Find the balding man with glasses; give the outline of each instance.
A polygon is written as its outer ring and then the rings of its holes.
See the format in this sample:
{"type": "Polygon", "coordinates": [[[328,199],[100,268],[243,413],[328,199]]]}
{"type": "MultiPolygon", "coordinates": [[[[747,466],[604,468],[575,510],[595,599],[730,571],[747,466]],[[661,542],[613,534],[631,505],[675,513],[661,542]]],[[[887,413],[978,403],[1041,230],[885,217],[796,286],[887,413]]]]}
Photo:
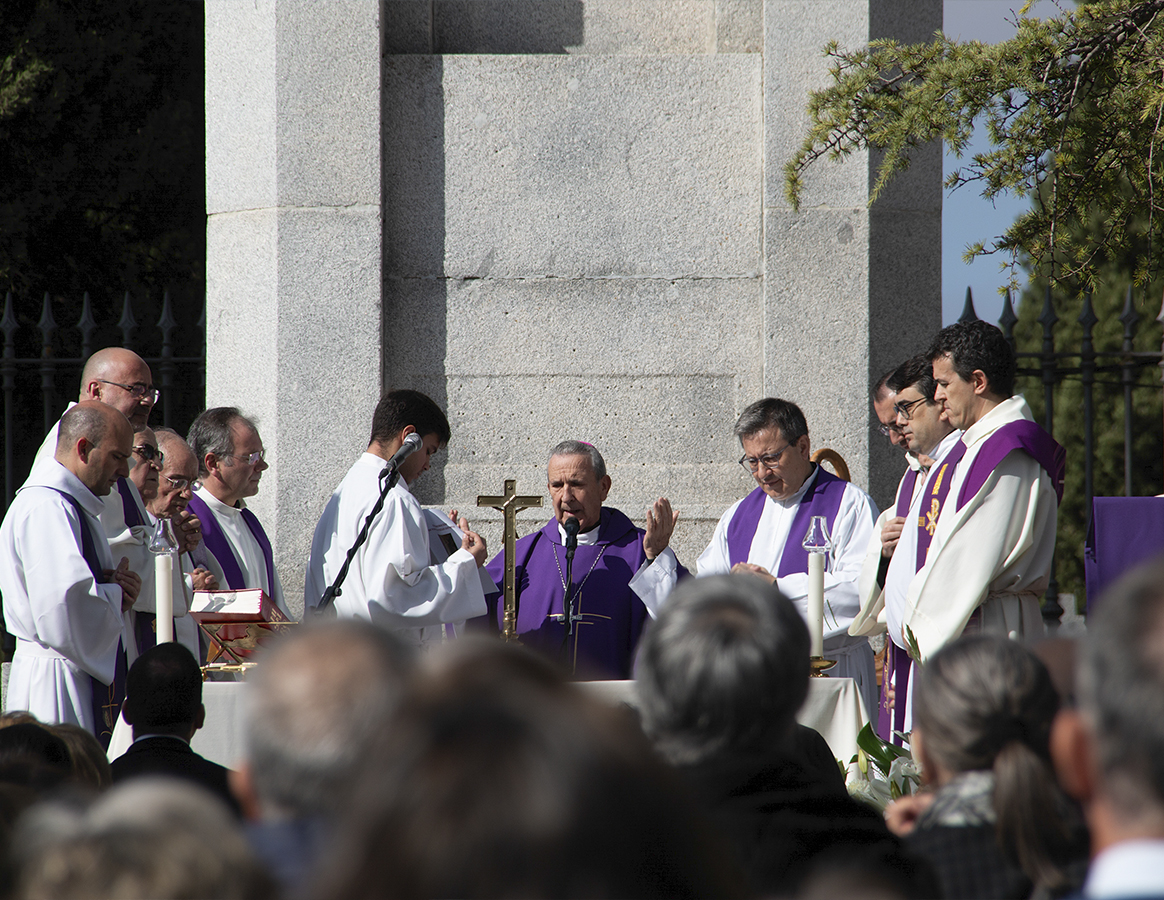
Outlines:
{"type": "Polygon", "coordinates": [[[876,708],[877,690],[873,654],[866,637],[850,637],[848,627],[859,610],[858,580],[877,514],[876,506],[865,491],[828,473],[810,460],[810,444],[805,416],[793,402],[768,397],[749,405],[741,414],[733,430],[745,452],[739,461],[759,485],[751,494],[728,509],[715,528],[711,541],[698,560],[698,576],[744,571],[776,585],[807,619],[807,553],[802,546],[812,516],[824,516],[832,543],[825,566],[824,656],[838,662],[829,674],[855,679],[871,714],[876,708]]]}
{"type": "MultiPolygon", "coordinates": [[[[124,348],[112,347],[97,351],[84,363],[77,402],[98,401],[119,411],[129,420],[134,432],[134,452],[130,460],[131,468],[151,464],[146,455],[153,449],[140,437],[148,428],[148,419],[158,397],[149,366],[137,353],[124,348]]],[[[118,559],[123,556],[129,560],[129,568],[145,582],[151,580],[153,564],[148,549],[152,531],[139,488],[130,478],[120,478],[114,489],[101,498],[103,506],[100,523],[113,553],[118,559]]],[[[41,466],[53,464],[59,429],[59,421],[49,432],[39,448],[27,483],[33,482],[41,466]]],[[[131,631],[127,626],[124,642],[131,664],[137,656],[131,631]]],[[[77,404],[70,403],[68,410],[77,404]]]]}
{"type": "Polygon", "coordinates": [[[192,423],[186,440],[198,461],[200,484],[188,502],[188,508],[199,520],[206,549],[213,557],[212,571],[221,572],[221,588],[231,590],[261,588],[287,617],[291,618],[275,566],[271,544],[257,517],[246,508],[245,499],[258,493],[262,473],[268,468],[262,441],[255,424],[234,407],[218,407],[205,410],[192,423]]]}

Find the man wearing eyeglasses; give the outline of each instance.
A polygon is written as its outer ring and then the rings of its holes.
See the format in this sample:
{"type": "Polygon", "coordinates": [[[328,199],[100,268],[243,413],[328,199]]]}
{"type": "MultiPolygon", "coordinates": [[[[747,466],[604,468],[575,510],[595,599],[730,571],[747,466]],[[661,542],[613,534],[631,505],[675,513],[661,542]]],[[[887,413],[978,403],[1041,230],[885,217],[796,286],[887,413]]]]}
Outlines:
{"type": "MultiPolygon", "coordinates": [[[[131,468],[150,462],[144,455],[155,453],[155,448],[141,436],[158,396],[148,364],[133,351],[118,346],[100,350],[90,356],[83,368],[77,402],[96,401],[118,410],[129,420],[134,432],[134,451],[129,462],[131,468]]],[[[152,561],[147,549],[151,534],[143,500],[136,483],[130,478],[120,478],[112,491],[102,497],[103,508],[100,517],[100,523],[113,553],[129,560],[129,568],[147,583],[152,577],[152,561]]],[[[59,422],[49,431],[37,452],[29,479],[31,483],[38,469],[54,458],[59,430],[59,422]]],[[[126,616],[127,627],[123,640],[131,664],[136,657],[136,644],[130,624],[132,617],[126,616]]],[[[148,470],[138,471],[139,478],[148,470]]]]}
{"type": "MultiPolygon", "coordinates": [[[[191,590],[215,590],[218,585],[215,575],[208,570],[206,561],[200,566],[193,562],[190,552],[202,545],[200,522],[185,509],[197,482],[198,462],[186,442],[172,429],[160,428],[153,432],[157,454],[151,459],[151,467],[157,466],[157,483],[152,491],[142,492],[146,501],[147,523],[152,532],[159,518],[170,518],[178,545],[180,566],[175,568],[173,588],[174,638],[199,658],[200,649],[197,625],[187,613],[191,590]]],[[[152,571],[144,583],[133,613],[138,652],[142,652],[156,645],[156,601],[152,571]]]]}
{"type": "Polygon", "coordinates": [[[262,474],[267,468],[263,443],[254,423],[234,407],[216,407],[202,412],[191,425],[187,440],[198,461],[201,484],[188,502],[188,508],[199,520],[206,549],[211,555],[226,589],[261,588],[287,617],[291,617],[285,602],[281,582],[275,569],[271,544],[257,517],[245,506],[245,498],[257,495],[262,474]]]}
{"type": "Polygon", "coordinates": [[[753,403],[742,412],[733,430],[745,452],[739,461],[759,486],[749,495],[729,508],[717,524],[710,542],[698,561],[698,576],[745,571],[776,585],[807,618],[808,564],[803,542],[812,515],[825,516],[832,546],[826,557],[825,589],[824,655],[838,662],[829,674],[854,678],[870,711],[878,701],[873,654],[866,637],[850,637],[847,629],[860,608],[858,582],[865,551],[871,537],[878,510],[867,492],[837,478],[811,462],[807,422],[800,408],[787,400],[768,398],[753,403]]]}
{"type": "Polygon", "coordinates": [[[917,526],[927,481],[935,462],[943,459],[957,443],[962,432],[955,430],[946,417],[941,403],[935,400],[936,383],[928,354],[920,354],[903,363],[887,378],[886,387],[892,394],[895,425],[914,463],[901,480],[894,509],[886,511],[878,521],[881,526],[868,547],[861,578],[862,610],[849,629],[852,635],[870,635],[887,631],[892,643],[887,656],[882,694],[876,718],[878,731],[883,738],[900,743],[893,733],[909,731],[912,727],[907,691],[911,662],[901,626],[908,586],[921,564],[918,559],[917,526]]]}

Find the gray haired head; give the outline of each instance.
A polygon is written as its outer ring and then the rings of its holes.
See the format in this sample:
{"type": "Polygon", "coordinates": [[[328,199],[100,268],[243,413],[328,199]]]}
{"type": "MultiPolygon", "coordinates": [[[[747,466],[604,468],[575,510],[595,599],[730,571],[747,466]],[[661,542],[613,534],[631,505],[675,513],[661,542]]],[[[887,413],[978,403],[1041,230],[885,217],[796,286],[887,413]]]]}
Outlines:
{"type": "Polygon", "coordinates": [[[222,458],[232,455],[234,451],[234,441],[233,428],[236,422],[241,424],[244,428],[257,432],[257,428],[252,420],[244,416],[237,407],[218,407],[205,410],[191,424],[186,440],[198,460],[200,475],[206,477],[209,473],[205,461],[207,453],[212,453],[217,457],[222,458]]]}
{"type": "Polygon", "coordinates": [[[265,815],[310,816],[328,812],[375,737],[395,708],[414,659],[410,648],[385,629],[356,619],[306,625],[268,651],[248,679],[248,755],[255,790],[265,815]]]}
{"type": "Polygon", "coordinates": [[[550,452],[547,462],[554,457],[561,456],[583,455],[589,458],[592,470],[596,479],[601,481],[607,474],[605,462],[600,452],[591,444],[575,440],[565,440],[556,445],[550,452]]]}
{"type": "Polygon", "coordinates": [[[645,729],[665,756],[677,764],[696,763],[724,751],[764,747],[788,733],[807,694],[809,674],[809,635],[803,620],[791,602],[774,587],[751,576],[729,575],[687,580],[676,589],[644,637],[639,649],[635,677],[645,729]]]}
{"type": "Polygon", "coordinates": [[[777,398],[765,398],[751,404],[744,409],[733,428],[733,432],[741,441],[770,428],[778,429],[783,439],[789,443],[795,443],[799,438],[808,434],[808,428],[804,414],[797,405],[789,401],[777,398]]]}
{"type": "Polygon", "coordinates": [[[1095,613],[1089,617],[1077,683],[1080,710],[1090,723],[1098,748],[1098,761],[1107,793],[1129,819],[1147,815],[1159,817],[1164,809],[1164,610],[1164,561],[1158,561],[1130,572],[1103,594],[1095,613]]]}

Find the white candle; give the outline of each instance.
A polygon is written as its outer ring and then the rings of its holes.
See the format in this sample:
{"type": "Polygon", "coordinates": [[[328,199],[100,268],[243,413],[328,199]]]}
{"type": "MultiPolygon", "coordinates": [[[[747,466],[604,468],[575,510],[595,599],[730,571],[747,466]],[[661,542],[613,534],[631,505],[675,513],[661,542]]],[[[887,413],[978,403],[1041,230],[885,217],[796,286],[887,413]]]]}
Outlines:
{"type": "Polygon", "coordinates": [[[173,580],[172,571],[173,561],[170,553],[158,553],[155,558],[155,598],[156,620],[156,639],[159,644],[173,641],[173,580]]]}
{"type": "Polygon", "coordinates": [[[824,571],[825,555],[821,553],[808,553],[808,573],[807,622],[810,635],[810,656],[823,657],[824,593],[824,571]]]}

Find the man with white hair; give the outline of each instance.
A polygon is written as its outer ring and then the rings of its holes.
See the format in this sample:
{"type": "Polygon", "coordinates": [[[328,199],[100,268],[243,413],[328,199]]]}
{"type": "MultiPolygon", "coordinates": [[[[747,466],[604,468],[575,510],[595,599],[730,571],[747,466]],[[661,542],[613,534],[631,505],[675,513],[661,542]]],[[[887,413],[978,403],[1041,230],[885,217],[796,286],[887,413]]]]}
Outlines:
{"type": "MultiPolygon", "coordinates": [[[[554,516],[542,529],[517,541],[515,553],[516,588],[518,605],[517,630],[522,642],[566,666],[580,678],[629,679],[634,651],[650,610],[635,588],[636,577],[650,567],[677,579],[687,574],[668,545],[678,517],[665,498],[659,498],[647,512],[646,529],[638,529],[622,511],[604,505],[612,484],[602,454],[590,443],[564,440],[552,449],[547,464],[548,485],[554,516]],[[574,528],[577,542],[571,577],[572,610],[578,618],[570,627],[565,609],[568,527],[574,528]]],[[[496,583],[503,583],[505,554],[497,554],[487,568],[496,583]]],[[[504,614],[496,594],[490,601],[492,618],[500,625],[504,614]]]]}

